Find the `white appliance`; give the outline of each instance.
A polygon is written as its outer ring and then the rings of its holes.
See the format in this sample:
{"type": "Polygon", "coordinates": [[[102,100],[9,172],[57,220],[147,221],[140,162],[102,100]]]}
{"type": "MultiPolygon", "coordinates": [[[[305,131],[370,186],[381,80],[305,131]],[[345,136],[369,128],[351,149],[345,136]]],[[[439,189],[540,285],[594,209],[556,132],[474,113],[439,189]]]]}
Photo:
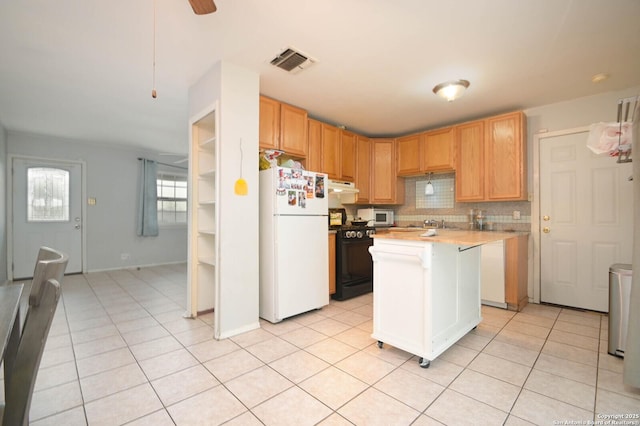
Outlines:
{"type": "Polygon", "coordinates": [[[507,309],[505,283],[505,256],[504,241],[502,240],[485,244],[481,246],[481,298],[482,304],[493,306],[505,309],[507,309]]]}
{"type": "Polygon", "coordinates": [[[389,227],[394,225],[394,211],[388,209],[368,208],[363,209],[358,209],[357,212],[358,218],[368,221],[367,226],[384,227],[389,227]]]}
{"type": "Polygon", "coordinates": [[[328,252],[328,208],[327,175],[303,170],[277,167],[260,171],[260,279],[259,316],[265,320],[275,323],[289,317],[328,305],[329,301],[328,252]]]}

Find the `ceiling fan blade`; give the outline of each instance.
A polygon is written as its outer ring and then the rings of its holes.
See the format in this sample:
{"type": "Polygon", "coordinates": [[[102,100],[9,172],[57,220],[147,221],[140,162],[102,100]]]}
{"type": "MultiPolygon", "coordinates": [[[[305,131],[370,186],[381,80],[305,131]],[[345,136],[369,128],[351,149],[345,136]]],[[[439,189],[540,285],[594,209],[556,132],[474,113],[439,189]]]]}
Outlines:
{"type": "Polygon", "coordinates": [[[215,5],[213,0],[189,0],[195,14],[202,15],[212,13],[216,11],[217,9],[215,5]]]}

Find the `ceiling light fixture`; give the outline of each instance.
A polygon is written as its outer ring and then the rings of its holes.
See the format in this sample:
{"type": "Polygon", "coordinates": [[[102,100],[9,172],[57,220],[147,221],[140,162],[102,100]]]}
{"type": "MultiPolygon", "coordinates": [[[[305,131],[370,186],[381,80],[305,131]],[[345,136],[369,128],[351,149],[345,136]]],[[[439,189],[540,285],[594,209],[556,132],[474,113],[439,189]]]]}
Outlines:
{"type": "Polygon", "coordinates": [[[433,88],[433,92],[438,95],[450,102],[462,96],[466,88],[468,88],[470,84],[468,80],[456,80],[442,83],[437,85],[433,88]]]}
{"type": "Polygon", "coordinates": [[[598,73],[594,75],[593,75],[591,79],[592,83],[599,83],[608,79],[609,77],[610,76],[606,73],[598,73]]]}

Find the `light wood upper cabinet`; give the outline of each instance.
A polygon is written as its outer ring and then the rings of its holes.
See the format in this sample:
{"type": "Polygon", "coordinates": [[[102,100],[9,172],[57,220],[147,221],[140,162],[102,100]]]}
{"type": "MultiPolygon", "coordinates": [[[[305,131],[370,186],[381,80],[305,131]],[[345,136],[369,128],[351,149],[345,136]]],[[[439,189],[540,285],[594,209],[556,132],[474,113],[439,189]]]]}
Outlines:
{"type": "Polygon", "coordinates": [[[423,134],[421,154],[422,152],[421,172],[429,172],[450,171],[455,169],[454,130],[452,126],[447,128],[426,132],[423,134]]]}
{"type": "Polygon", "coordinates": [[[396,141],[396,150],[397,172],[398,176],[409,176],[421,173],[421,154],[422,134],[416,134],[398,138],[396,141]]]}
{"type": "Polygon", "coordinates": [[[259,109],[259,147],[262,149],[279,149],[280,121],[280,102],[266,97],[260,96],[259,109]]]}
{"type": "Polygon", "coordinates": [[[371,176],[371,204],[402,204],[404,201],[404,180],[397,177],[396,170],[395,139],[371,139],[372,147],[371,154],[372,158],[371,167],[372,171],[371,176]]]}
{"type": "Polygon", "coordinates": [[[370,200],[370,192],[372,176],[371,171],[371,140],[362,136],[357,136],[356,139],[356,161],[357,159],[355,185],[359,191],[356,197],[356,203],[361,204],[369,204],[370,200]]]}
{"type": "Polygon", "coordinates": [[[287,104],[281,104],[280,120],[280,149],[284,151],[291,156],[306,157],[308,150],[307,123],[307,111],[287,104]]]}
{"type": "Polygon", "coordinates": [[[341,132],[341,180],[354,181],[356,174],[356,134],[343,130],[341,132]]]}
{"type": "Polygon", "coordinates": [[[411,135],[399,138],[396,141],[397,170],[398,176],[413,176],[430,172],[454,171],[455,167],[454,132],[452,127],[424,132],[419,134],[411,135]]]}
{"type": "Polygon", "coordinates": [[[523,112],[515,112],[464,124],[455,127],[456,151],[456,201],[507,201],[526,200],[528,196],[526,186],[526,170],[525,121],[523,112]]]}
{"type": "Polygon", "coordinates": [[[457,160],[455,185],[456,183],[456,201],[483,201],[485,196],[484,185],[484,121],[477,121],[455,127],[456,147],[456,158],[457,160]]]}
{"type": "Polygon", "coordinates": [[[318,172],[322,172],[322,122],[312,119],[308,119],[308,153],[305,166],[307,170],[318,172]]]}
{"type": "Polygon", "coordinates": [[[302,109],[262,96],[260,97],[259,128],[259,147],[262,149],[278,149],[284,151],[290,156],[301,158],[305,158],[308,152],[307,119],[307,112],[302,109]]]}
{"type": "Polygon", "coordinates": [[[526,150],[524,139],[526,132],[524,115],[521,111],[490,118],[486,120],[485,160],[486,188],[486,199],[491,201],[510,200],[527,200],[527,195],[525,167],[526,161],[526,150]]]}
{"type": "Polygon", "coordinates": [[[319,171],[326,173],[330,179],[341,179],[341,156],[340,131],[337,127],[322,123],[321,130],[321,146],[322,154],[321,167],[319,171]]]}

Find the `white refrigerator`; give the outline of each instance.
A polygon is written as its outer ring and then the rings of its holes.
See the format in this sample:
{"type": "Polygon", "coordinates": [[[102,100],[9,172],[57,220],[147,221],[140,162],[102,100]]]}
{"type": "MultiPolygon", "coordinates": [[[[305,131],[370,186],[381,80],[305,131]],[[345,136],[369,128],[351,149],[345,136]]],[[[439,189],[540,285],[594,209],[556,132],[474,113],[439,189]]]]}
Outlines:
{"type": "Polygon", "coordinates": [[[304,170],[277,167],[260,171],[260,293],[259,314],[262,319],[275,323],[289,317],[325,306],[329,304],[328,255],[328,208],[327,175],[304,170]]]}

